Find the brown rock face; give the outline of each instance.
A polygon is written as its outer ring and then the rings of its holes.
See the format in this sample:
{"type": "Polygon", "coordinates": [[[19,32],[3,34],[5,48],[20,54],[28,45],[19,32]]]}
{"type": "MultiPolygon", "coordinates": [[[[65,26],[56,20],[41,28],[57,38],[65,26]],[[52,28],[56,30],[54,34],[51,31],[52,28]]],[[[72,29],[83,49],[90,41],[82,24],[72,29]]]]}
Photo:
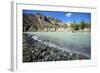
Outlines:
{"type": "Polygon", "coordinates": [[[53,17],[45,16],[41,14],[37,13],[38,14],[23,14],[23,32],[37,31],[41,30],[45,27],[56,27],[60,26],[61,22],[62,24],[61,20],[57,19],[53,17]]]}

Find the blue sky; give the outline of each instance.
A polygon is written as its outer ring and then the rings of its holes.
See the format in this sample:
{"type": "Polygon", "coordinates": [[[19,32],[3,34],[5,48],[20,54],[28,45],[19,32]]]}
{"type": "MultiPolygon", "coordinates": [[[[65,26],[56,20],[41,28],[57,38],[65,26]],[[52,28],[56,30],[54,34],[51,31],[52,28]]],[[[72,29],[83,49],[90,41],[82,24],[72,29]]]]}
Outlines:
{"type": "Polygon", "coordinates": [[[58,11],[60,12],[56,11],[46,11],[32,10],[23,10],[23,13],[26,14],[33,14],[40,13],[46,16],[51,16],[61,20],[61,21],[66,23],[69,22],[74,22],[74,20],[77,24],[78,23],[83,20],[86,22],[91,22],[91,13],[84,13],[80,12],[82,13],[76,12],[62,12],[58,11]]]}

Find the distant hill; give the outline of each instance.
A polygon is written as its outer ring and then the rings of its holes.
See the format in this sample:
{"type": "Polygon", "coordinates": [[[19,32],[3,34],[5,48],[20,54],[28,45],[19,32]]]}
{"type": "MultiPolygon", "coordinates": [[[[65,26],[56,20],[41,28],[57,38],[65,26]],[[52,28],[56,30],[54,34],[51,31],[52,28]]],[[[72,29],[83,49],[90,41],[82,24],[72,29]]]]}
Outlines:
{"type": "Polygon", "coordinates": [[[60,27],[61,25],[62,23],[63,25],[62,21],[56,18],[50,16],[46,16],[42,14],[38,13],[36,14],[23,14],[23,32],[27,32],[40,30],[44,29],[46,26],[46,28],[51,27],[60,27]]]}
{"type": "Polygon", "coordinates": [[[46,32],[57,32],[55,31],[59,32],[60,30],[60,32],[65,31],[67,32],[72,31],[85,31],[85,32],[89,31],[90,33],[91,29],[91,23],[87,23],[82,20],[82,21],[79,22],[81,23],[74,23],[76,22],[67,23],[69,22],[65,23],[58,19],[54,17],[50,16],[46,16],[42,14],[38,13],[36,14],[23,14],[23,32],[43,32],[41,31],[46,32]]]}

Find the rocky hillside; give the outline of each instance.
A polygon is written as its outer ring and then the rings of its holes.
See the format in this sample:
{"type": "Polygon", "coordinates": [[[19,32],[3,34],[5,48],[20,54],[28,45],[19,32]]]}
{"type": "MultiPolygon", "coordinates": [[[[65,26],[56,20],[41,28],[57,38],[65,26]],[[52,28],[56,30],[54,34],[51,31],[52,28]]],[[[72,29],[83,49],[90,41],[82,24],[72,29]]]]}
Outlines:
{"type": "Polygon", "coordinates": [[[60,27],[60,26],[62,23],[62,21],[56,18],[50,16],[46,16],[42,14],[38,13],[36,14],[23,14],[23,32],[27,32],[34,31],[32,32],[36,31],[43,30],[45,26],[46,28],[49,27],[60,27]]]}

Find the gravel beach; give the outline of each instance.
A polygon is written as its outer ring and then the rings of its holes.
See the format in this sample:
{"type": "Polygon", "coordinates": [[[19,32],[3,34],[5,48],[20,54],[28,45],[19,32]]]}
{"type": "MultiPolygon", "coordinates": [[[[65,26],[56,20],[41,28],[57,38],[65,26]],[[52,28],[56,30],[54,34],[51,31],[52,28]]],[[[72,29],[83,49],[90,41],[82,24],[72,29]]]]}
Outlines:
{"type": "Polygon", "coordinates": [[[38,62],[53,61],[60,61],[75,60],[82,60],[86,59],[84,60],[88,59],[90,59],[85,56],[73,53],[64,51],[62,50],[56,49],[58,48],[51,47],[42,43],[38,42],[38,41],[33,39],[32,36],[28,36],[28,34],[23,33],[23,62],[26,62],[24,63],[29,62],[38,62]]]}

